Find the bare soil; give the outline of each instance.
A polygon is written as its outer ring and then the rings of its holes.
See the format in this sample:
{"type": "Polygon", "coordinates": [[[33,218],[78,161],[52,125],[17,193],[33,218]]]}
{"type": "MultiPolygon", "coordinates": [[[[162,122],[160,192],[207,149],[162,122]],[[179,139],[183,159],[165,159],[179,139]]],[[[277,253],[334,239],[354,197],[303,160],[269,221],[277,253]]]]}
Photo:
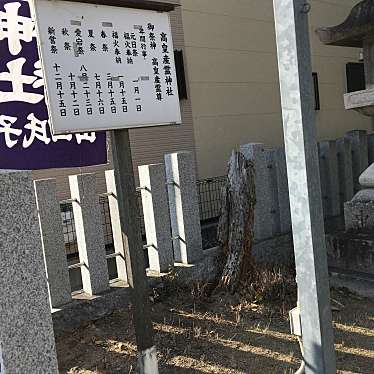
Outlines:
{"type": "MultiPolygon", "coordinates": [[[[295,338],[289,334],[289,324],[285,310],[289,305],[272,305],[268,303],[252,303],[244,301],[238,297],[216,296],[209,298],[198,298],[195,293],[178,290],[173,294],[152,304],[152,317],[154,322],[155,342],[159,351],[159,367],[162,374],[178,373],[182,374],[203,373],[240,374],[246,373],[263,374],[294,373],[300,365],[300,356],[298,344],[295,338]]],[[[82,327],[70,334],[57,335],[57,346],[61,373],[78,374],[95,374],[136,373],[136,347],[130,309],[116,310],[112,315],[82,327]]],[[[338,373],[352,374],[357,373],[374,373],[374,300],[361,298],[343,289],[332,291],[333,311],[337,357],[338,373]]]]}

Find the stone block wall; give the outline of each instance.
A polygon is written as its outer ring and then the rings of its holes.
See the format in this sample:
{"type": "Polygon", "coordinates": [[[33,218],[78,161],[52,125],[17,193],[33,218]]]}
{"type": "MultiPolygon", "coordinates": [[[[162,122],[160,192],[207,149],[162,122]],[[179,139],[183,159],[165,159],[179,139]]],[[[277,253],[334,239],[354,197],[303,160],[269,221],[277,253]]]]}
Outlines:
{"type": "MultiPolygon", "coordinates": [[[[343,137],[339,139],[322,141],[318,143],[320,167],[320,183],[322,195],[324,215],[325,220],[344,215],[344,205],[353,198],[354,192],[359,189],[358,177],[368,167],[368,160],[374,152],[374,142],[368,141],[374,136],[362,130],[352,130],[343,137]]],[[[242,153],[249,159],[254,162],[256,174],[256,184],[257,204],[255,212],[255,240],[258,242],[291,232],[291,218],[289,202],[286,163],[284,152],[284,148],[271,148],[263,144],[255,143],[249,143],[240,147],[242,153]]],[[[368,221],[374,219],[367,216],[368,211],[367,206],[361,210],[368,221]]],[[[356,227],[360,228],[360,212],[357,212],[356,227]]]]}

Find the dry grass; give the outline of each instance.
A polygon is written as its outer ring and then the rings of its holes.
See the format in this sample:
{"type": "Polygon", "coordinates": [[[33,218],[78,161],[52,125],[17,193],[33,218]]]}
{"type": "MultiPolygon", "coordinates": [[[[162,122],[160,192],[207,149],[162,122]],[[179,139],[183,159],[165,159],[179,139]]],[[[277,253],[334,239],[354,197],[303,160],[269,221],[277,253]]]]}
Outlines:
{"type": "MultiPolygon", "coordinates": [[[[152,308],[156,344],[159,350],[160,373],[164,374],[179,373],[183,374],[202,373],[241,374],[246,373],[263,374],[294,373],[301,361],[297,342],[289,333],[289,327],[285,311],[295,302],[295,287],[291,276],[275,272],[269,272],[260,276],[248,286],[252,293],[236,296],[228,296],[221,294],[207,297],[207,286],[197,286],[190,290],[175,289],[168,288],[166,296],[158,293],[152,308]],[[275,302],[276,296],[280,297],[280,302],[275,302]]],[[[71,334],[57,336],[57,342],[61,373],[97,374],[136,373],[136,348],[130,310],[118,310],[111,315],[88,326],[83,327],[71,334]]],[[[358,298],[345,290],[333,291],[334,305],[341,309],[334,312],[334,320],[338,366],[339,373],[372,373],[374,365],[374,301],[358,298]]]]}

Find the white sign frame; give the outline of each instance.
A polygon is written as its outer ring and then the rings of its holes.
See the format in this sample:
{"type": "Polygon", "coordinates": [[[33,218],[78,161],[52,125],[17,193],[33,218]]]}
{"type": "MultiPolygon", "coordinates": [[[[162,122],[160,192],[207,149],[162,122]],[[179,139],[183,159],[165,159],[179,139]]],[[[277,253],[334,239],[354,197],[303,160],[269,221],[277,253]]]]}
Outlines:
{"type": "Polygon", "coordinates": [[[59,0],[33,0],[32,8],[37,30],[39,50],[44,73],[46,101],[50,117],[50,124],[54,135],[64,134],[170,125],[176,125],[182,123],[175,66],[171,27],[168,13],[155,11],[59,0]],[[89,49],[91,40],[96,40],[95,45],[100,50],[95,58],[95,51],[89,49]],[[94,75],[100,77],[101,88],[97,88],[97,83],[94,79],[94,75]],[[68,35],[62,35],[62,29],[67,29],[68,35]],[[79,45],[85,53],[79,55],[79,45]],[[114,91],[108,87],[110,83],[115,86],[114,91]],[[103,52],[105,44],[110,51],[103,52]],[[75,91],[73,83],[81,89],[75,91]],[[89,39],[90,32],[96,39],[89,39]],[[130,50],[135,56],[127,56],[130,50]],[[121,57],[121,63],[117,63],[117,57],[121,57]],[[148,55],[144,56],[143,45],[148,55]],[[54,54],[51,52],[53,48],[58,51],[54,54]],[[86,106],[89,98],[91,107],[86,106]],[[63,118],[64,108],[60,105],[65,105],[65,115],[63,118]],[[137,48],[127,48],[136,44],[137,48]],[[69,44],[71,50],[65,50],[69,44]],[[87,114],[90,109],[93,114],[87,114]],[[101,108],[98,104],[101,99],[101,108]],[[120,55],[116,55],[118,49],[120,55]],[[80,29],[81,35],[77,34],[80,29]]]}

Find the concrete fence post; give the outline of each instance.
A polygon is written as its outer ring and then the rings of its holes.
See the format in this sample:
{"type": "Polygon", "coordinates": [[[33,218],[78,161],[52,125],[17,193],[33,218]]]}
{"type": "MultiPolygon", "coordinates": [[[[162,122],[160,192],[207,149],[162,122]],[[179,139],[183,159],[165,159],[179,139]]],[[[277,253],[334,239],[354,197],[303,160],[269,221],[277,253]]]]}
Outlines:
{"type": "Polygon", "coordinates": [[[82,264],[81,272],[83,287],[83,291],[90,295],[95,295],[105,291],[109,288],[109,279],[101,215],[99,204],[99,198],[96,189],[96,178],[95,174],[82,174],[69,176],[69,179],[75,224],[79,254],[79,259],[82,264]]]}
{"type": "Polygon", "coordinates": [[[290,205],[287,172],[285,148],[277,148],[275,151],[275,165],[277,180],[278,198],[280,221],[280,232],[283,234],[291,232],[292,228],[291,221],[290,205]]]}
{"type": "Polygon", "coordinates": [[[1,208],[0,225],[0,288],[1,292],[0,301],[0,353],[1,373],[28,373],[32,372],[58,374],[58,367],[45,268],[36,206],[34,189],[31,172],[2,172],[0,174],[0,204],[1,208]]]}
{"type": "Polygon", "coordinates": [[[374,163],[374,133],[369,133],[368,135],[367,133],[368,147],[368,161],[369,165],[373,163],[374,163]]]}
{"type": "Polygon", "coordinates": [[[42,243],[44,254],[51,305],[54,309],[70,302],[72,298],[71,295],[71,289],[67,259],[66,253],[62,226],[61,211],[59,202],[57,197],[56,182],[55,178],[35,181],[34,183],[41,235],[42,243]]]}
{"type": "Polygon", "coordinates": [[[352,152],[351,141],[346,138],[341,138],[337,140],[337,152],[338,166],[339,180],[338,187],[339,185],[340,207],[341,211],[345,210],[344,209],[344,203],[351,200],[354,194],[354,183],[353,179],[352,158],[352,152]]]}
{"type": "Polygon", "coordinates": [[[119,210],[117,190],[115,181],[115,177],[114,170],[109,170],[105,172],[106,184],[108,194],[108,198],[111,221],[111,225],[113,237],[113,242],[114,248],[116,255],[116,262],[118,279],[127,282],[127,272],[125,252],[125,248],[124,246],[128,243],[124,243],[122,233],[119,210]]]}
{"type": "Polygon", "coordinates": [[[272,236],[279,235],[281,231],[280,224],[280,214],[278,197],[278,184],[276,166],[276,150],[272,149],[268,149],[270,150],[265,150],[265,158],[267,162],[268,176],[270,192],[269,196],[270,198],[270,207],[269,205],[270,210],[272,226],[272,236]]]}
{"type": "Polygon", "coordinates": [[[318,143],[320,162],[319,160],[320,168],[321,187],[324,215],[324,217],[336,217],[341,213],[341,209],[339,191],[338,166],[337,151],[336,141],[332,140],[326,140],[318,143]]]}
{"type": "Polygon", "coordinates": [[[253,162],[255,170],[255,183],[256,199],[254,225],[254,237],[256,241],[267,239],[272,237],[272,222],[271,205],[270,203],[272,194],[271,191],[271,186],[270,177],[264,144],[258,143],[249,143],[240,147],[240,150],[245,158],[253,162]]]}
{"type": "Polygon", "coordinates": [[[144,165],[139,167],[139,176],[145,227],[147,241],[147,245],[150,269],[159,272],[167,272],[174,263],[174,258],[173,254],[170,217],[167,194],[165,164],[154,164],[152,165],[144,165]]]}
{"type": "Polygon", "coordinates": [[[168,190],[170,214],[175,261],[185,264],[190,264],[195,262],[201,258],[203,254],[202,249],[202,243],[198,196],[197,186],[196,181],[195,166],[191,152],[179,152],[165,155],[166,175],[168,190]]]}
{"type": "Polygon", "coordinates": [[[354,193],[358,192],[361,188],[359,182],[359,177],[364,170],[368,167],[368,145],[367,134],[365,130],[352,130],[345,135],[350,140],[352,149],[352,163],[353,173],[354,189],[354,193]]]}

